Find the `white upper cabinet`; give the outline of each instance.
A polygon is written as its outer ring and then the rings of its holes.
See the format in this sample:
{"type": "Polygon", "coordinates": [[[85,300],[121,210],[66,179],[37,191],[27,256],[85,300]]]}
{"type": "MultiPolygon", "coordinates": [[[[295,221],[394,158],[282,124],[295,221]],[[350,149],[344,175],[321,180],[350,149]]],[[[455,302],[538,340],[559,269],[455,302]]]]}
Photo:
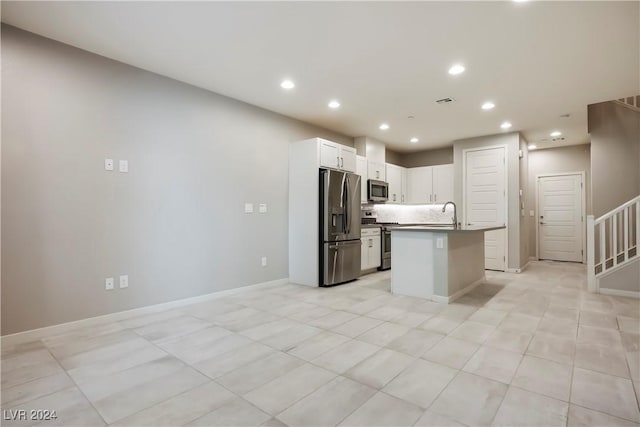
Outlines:
{"type": "Polygon", "coordinates": [[[382,181],[386,181],[386,170],[385,163],[381,163],[370,161],[368,161],[368,179],[370,179],[382,181]]]}
{"type": "Polygon", "coordinates": [[[433,167],[418,167],[416,168],[409,168],[407,172],[408,178],[408,203],[413,204],[427,204],[433,202],[433,196],[432,192],[433,182],[433,167]]]}
{"type": "Polygon", "coordinates": [[[454,195],[453,183],[454,173],[453,165],[451,163],[446,165],[433,166],[433,202],[439,204],[443,204],[449,201],[453,201],[454,195]]]}
{"type": "Polygon", "coordinates": [[[341,164],[340,169],[351,172],[356,172],[356,149],[352,147],[340,146],[340,153],[341,164]]]}
{"type": "Polygon", "coordinates": [[[404,204],[408,203],[408,172],[407,168],[402,167],[401,170],[401,203],[404,204]]]}
{"type": "Polygon", "coordinates": [[[356,174],[361,175],[361,203],[367,203],[367,161],[366,157],[362,156],[356,156],[356,174]]]}
{"type": "Polygon", "coordinates": [[[329,141],[320,139],[320,163],[321,167],[343,170],[351,172],[355,172],[356,168],[356,149],[352,147],[349,147],[329,141]]]}
{"type": "Polygon", "coordinates": [[[448,201],[452,201],[454,196],[453,185],[453,164],[442,165],[407,169],[408,191],[408,203],[413,204],[443,204],[448,201]]]}
{"type": "Polygon", "coordinates": [[[388,183],[388,202],[397,204],[404,203],[403,196],[403,184],[402,180],[403,176],[403,168],[392,164],[386,164],[386,180],[388,183]]]}

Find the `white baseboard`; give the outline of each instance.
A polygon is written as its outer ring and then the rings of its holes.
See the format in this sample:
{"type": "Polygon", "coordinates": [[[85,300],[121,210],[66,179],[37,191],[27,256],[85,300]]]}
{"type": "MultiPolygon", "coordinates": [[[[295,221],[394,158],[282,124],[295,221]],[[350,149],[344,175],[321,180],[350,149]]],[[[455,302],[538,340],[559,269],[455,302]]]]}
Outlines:
{"type": "Polygon", "coordinates": [[[0,337],[0,345],[5,346],[12,345],[35,340],[48,336],[60,334],[84,327],[99,325],[105,323],[123,320],[142,315],[149,314],[171,309],[208,301],[223,297],[242,293],[251,290],[266,288],[283,284],[289,283],[288,278],[283,278],[251,285],[219,291],[208,294],[176,300],[107,314],[49,326],[20,332],[0,337]]]}
{"type": "Polygon", "coordinates": [[[640,299],[640,292],[621,290],[614,289],[608,288],[599,288],[598,293],[600,293],[606,295],[626,297],[636,298],[640,299]]]}
{"type": "Polygon", "coordinates": [[[534,256],[530,256],[529,259],[529,261],[538,261],[538,258],[534,256]]]}
{"type": "Polygon", "coordinates": [[[481,284],[487,279],[483,276],[482,278],[475,281],[466,287],[462,289],[447,297],[435,295],[432,295],[430,299],[435,302],[439,303],[448,304],[453,302],[468,293],[481,284]]]}

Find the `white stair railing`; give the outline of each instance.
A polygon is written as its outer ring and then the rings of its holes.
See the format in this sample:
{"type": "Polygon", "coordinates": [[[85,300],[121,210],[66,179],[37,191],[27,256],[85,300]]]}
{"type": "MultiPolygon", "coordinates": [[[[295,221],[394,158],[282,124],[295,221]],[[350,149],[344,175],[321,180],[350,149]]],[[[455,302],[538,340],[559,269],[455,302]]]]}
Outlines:
{"type": "Polygon", "coordinates": [[[598,278],[615,270],[640,257],[639,249],[640,239],[640,195],[596,219],[591,215],[587,217],[587,253],[588,275],[588,286],[590,291],[595,292],[599,291],[598,278]]]}

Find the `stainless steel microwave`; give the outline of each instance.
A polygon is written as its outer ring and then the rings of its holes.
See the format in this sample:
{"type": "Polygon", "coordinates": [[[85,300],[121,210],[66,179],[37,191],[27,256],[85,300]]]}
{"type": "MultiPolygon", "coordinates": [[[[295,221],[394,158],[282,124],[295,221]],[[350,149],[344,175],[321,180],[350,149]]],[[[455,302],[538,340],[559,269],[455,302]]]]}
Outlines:
{"type": "Polygon", "coordinates": [[[383,181],[369,179],[367,182],[368,183],[367,190],[367,198],[369,202],[386,202],[388,199],[388,183],[383,181]]]}

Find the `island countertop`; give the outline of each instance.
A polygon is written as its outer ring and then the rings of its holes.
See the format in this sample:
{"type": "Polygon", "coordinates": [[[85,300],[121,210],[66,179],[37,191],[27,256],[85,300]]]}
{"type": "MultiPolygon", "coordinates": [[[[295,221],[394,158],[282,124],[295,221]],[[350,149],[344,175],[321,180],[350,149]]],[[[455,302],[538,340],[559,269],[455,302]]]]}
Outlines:
{"type": "Polygon", "coordinates": [[[454,227],[453,225],[417,225],[405,226],[399,225],[391,228],[392,231],[412,231],[435,232],[449,233],[454,232],[484,232],[501,229],[505,229],[505,226],[487,226],[483,227],[471,226],[454,227]]]}

